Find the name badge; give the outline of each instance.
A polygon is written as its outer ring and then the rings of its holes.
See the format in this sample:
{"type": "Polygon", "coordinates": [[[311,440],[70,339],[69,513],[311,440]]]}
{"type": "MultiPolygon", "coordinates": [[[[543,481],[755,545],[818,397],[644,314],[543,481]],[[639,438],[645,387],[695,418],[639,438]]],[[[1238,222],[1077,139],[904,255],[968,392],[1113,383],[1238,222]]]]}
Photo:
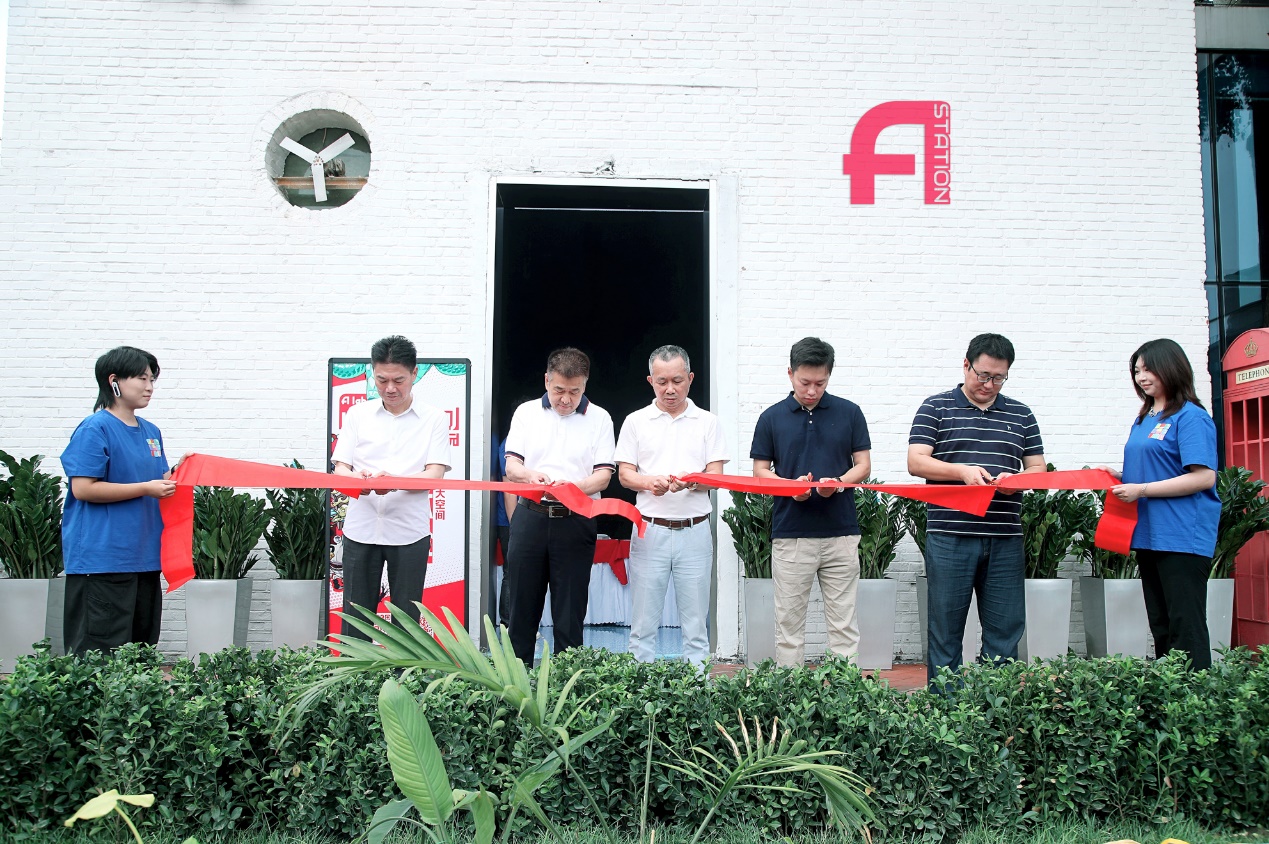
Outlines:
{"type": "Polygon", "coordinates": [[[147,439],[147,443],[150,449],[152,457],[157,458],[162,457],[162,447],[160,441],[157,439],[147,439]]]}
{"type": "Polygon", "coordinates": [[[1150,439],[1163,440],[1171,426],[1171,423],[1158,423],[1148,436],[1150,439]]]}

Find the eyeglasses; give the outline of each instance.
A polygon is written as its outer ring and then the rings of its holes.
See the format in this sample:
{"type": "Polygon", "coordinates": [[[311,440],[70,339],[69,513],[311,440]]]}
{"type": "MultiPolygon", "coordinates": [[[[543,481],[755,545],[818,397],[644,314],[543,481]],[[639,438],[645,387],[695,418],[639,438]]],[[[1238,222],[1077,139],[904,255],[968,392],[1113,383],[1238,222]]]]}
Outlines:
{"type": "Polygon", "coordinates": [[[972,363],[969,367],[976,377],[979,382],[985,384],[989,382],[999,387],[1003,385],[1008,379],[1008,375],[998,376],[994,376],[978,372],[972,363]]]}

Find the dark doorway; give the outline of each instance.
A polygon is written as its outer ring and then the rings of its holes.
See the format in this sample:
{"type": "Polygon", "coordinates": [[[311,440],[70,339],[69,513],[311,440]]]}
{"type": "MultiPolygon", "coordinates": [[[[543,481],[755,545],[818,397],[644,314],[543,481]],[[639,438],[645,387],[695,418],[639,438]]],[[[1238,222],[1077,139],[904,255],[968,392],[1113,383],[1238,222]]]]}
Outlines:
{"type": "MultiPolygon", "coordinates": [[[[708,260],[709,190],[698,189],[502,184],[497,190],[492,395],[493,436],[502,437],[518,399],[542,396],[546,357],[553,349],[572,345],[587,353],[593,363],[586,396],[610,413],[618,433],[626,415],[654,399],[647,379],[647,357],[658,346],[673,343],[688,350],[695,375],[690,397],[700,406],[709,409],[708,260]]],[[[614,538],[629,538],[631,525],[618,517],[600,518],[599,531],[614,538]]],[[[635,498],[614,479],[604,497],[635,498]]]]}

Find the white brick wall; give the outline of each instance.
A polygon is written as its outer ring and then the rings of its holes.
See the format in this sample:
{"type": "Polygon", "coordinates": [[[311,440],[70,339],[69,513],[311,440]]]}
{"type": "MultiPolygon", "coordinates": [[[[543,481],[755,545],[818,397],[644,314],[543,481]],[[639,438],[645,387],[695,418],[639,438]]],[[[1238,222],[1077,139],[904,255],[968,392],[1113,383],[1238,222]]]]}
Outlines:
{"type": "MultiPolygon", "coordinates": [[[[1082,0],[988,5],[865,0],[843,4],[557,0],[389,2],[355,8],[330,2],[225,4],[11,0],[0,191],[0,287],[5,293],[0,419],[4,449],[56,455],[92,402],[91,359],[121,341],[154,350],[165,369],[151,413],[174,452],[194,450],[269,462],[323,459],[326,358],[361,353],[389,330],[413,336],[422,354],[472,357],[477,412],[486,398],[489,183],[495,177],[583,178],[612,160],[616,178],[716,180],[722,233],[715,245],[716,337],[737,339],[715,350],[717,409],[728,421],[740,472],[758,412],[783,394],[788,344],[809,333],[826,337],[839,351],[833,388],[861,403],[872,426],[875,476],[903,481],[907,427],[921,399],[955,384],[967,338],[986,329],[1008,334],[1020,352],[1008,391],[1037,411],[1050,459],[1062,468],[1116,459],[1134,400],[1124,369],[1130,351],[1145,338],[1175,336],[1202,371],[1207,340],[1192,3],[1187,0],[1082,0]],[[317,213],[287,207],[264,178],[265,143],[283,115],[340,99],[369,133],[374,155],[370,188],[345,208],[317,213]],[[875,206],[852,206],[840,163],[855,122],[870,106],[892,99],[944,99],[952,105],[953,205],[923,206],[919,178],[879,177],[875,206]]],[[[723,540],[718,616],[723,654],[738,651],[735,561],[723,540]]],[[[919,151],[919,130],[900,126],[884,132],[880,152],[919,151]]],[[[901,617],[901,654],[916,655],[914,611],[901,617]]],[[[896,565],[910,606],[915,551],[896,565]]]]}

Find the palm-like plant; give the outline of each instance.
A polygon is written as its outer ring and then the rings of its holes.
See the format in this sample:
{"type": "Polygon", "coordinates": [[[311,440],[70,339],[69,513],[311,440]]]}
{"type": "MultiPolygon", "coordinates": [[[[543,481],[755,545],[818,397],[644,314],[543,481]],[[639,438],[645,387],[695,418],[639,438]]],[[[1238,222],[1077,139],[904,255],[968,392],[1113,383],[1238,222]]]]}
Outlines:
{"type": "Polygon", "coordinates": [[[1095,546],[1096,527],[1103,511],[1106,490],[1081,493],[1077,498],[1077,505],[1068,512],[1075,534],[1072,547],[1080,561],[1088,561],[1091,565],[1092,576],[1107,579],[1132,579],[1137,577],[1137,567],[1135,553],[1124,555],[1095,546]]]}
{"type": "MultiPolygon", "coordinates": [[[[1070,490],[1031,490],[1022,493],[1021,511],[1026,573],[1026,578],[1055,579],[1060,564],[1075,547],[1078,535],[1087,529],[1090,501],[1086,495],[1070,490]]],[[[1054,464],[1048,464],[1047,471],[1054,471],[1054,464]]]]}
{"type": "Polygon", "coordinates": [[[1210,578],[1228,578],[1232,576],[1237,555],[1246,543],[1258,532],[1269,529],[1269,500],[1263,495],[1267,483],[1260,480],[1253,480],[1251,470],[1238,466],[1231,466],[1219,472],[1217,478],[1217,493],[1221,503],[1221,512],[1217,535],[1217,541],[1210,574],[1210,578]]]}
{"type": "Polygon", "coordinates": [[[41,455],[19,461],[0,449],[0,461],[7,470],[8,476],[0,479],[0,566],[10,578],[46,579],[55,577],[63,571],[62,537],[62,490],[60,477],[40,471],[41,455]]]}
{"type": "Polygon", "coordinates": [[[700,783],[713,796],[710,807],[689,844],[697,844],[715,815],[731,795],[746,790],[765,790],[808,795],[806,789],[791,784],[791,778],[809,774],[817,781],[826,800],[832,821],[844,829],[863,830],[877,819],[867,797],[869,789],[864,782],[844,767],[824,761],[842,755],[840,751],[809,751],[805,739],[793,740],[789,730],[781,730],[778,717],[772,721],[768,738],[764,738],[760,722],[754,717],[752,739],[742,712],[737,712],[741,743],[719,722],[714,724],[732,750],[731,759],[725,760],[696,745],[687,757],[663,744],[678,759],[677,763],[660,763],[700,783]]]}
{"type": "Polygon", "coordinates": [[[720,515],[730,528],[736,552],[742,563],[746,578],[771,578],[771,564],[772,542],[771,536],[773,496],[731,491],[733,506],[720,515]]]}
{"type": "Polygon", "coordinates": [[[243,579],[258,560],[252,553],[270,520],[266,502],[245,492],[236,494],[230,488],[201,486],[195,488],[194,505],[194,525],[193,560],[196,577],[204,579],[243,579]]]}
{"type": "MultiPolygon", "coordinates": [[[[265,490],[272,522],[264,534],[269,556],[280,579],[289,580],[316,580],[325,578],[328,564],[327,527],[329,517],[326,490],[316,489],[284,488],[265,490]]],[[[305,468],[294,459],[288,466],[299,469],[305,468]]]]}
{"type": "MultiPolygon", "coordinates": [[[[861,534],[858,549],[861,579],[882,579],[897,556],[897,547],[904,534],[904,499],[863,488],[855,488],[854,493],[857,519],[861,534]]],[[[870,479],[863,483],[878,484],[882,481],[870,479]]]]}
{"type": "MultiPolygon", "coordinates": [[[[574,672],[553,698],[550,693],[552,662],[548,649],[544,648],[535,683],[526,667],[511,651],[505,628],[496,630],[487,616],[484,622],[490,653],[483,656],[454,614],[446,608],[444,621],[419,604],[428,631],[398,607],[389,605],[393,623],[382,623],[376,615],[362,607],[356,608],[366,620],[341,612],[346,622],[376,640],[378,644],[338,634],[327,646],[341,653],[321,658],[331,666],[327,675],[302,694],[283,714],[283,723],[292,726],[330,689],[361,673],[409,670],[436,672],[443,675],[427,687],[429,692],[439,684],[461,680],[488,691],[506,703],[550,748],[543,758],[522,769],[507,800],[510,809],[501,840],[506,841],[519,808],[525,808],[557,837],[559,833],[536,801],[534,792],[563,769],[583,791],[596,819],[604,817],[583,779],[573,776],[571,754],[611,727],[613,716],[577,736],[571,733],[574,721],[583,714],[594,695],[576,701],[572,692],[583,671],[574,672]]],[[[449,840],[448,819],[457,809],[468,809],[475,817],[478,843],[487,844],[493,838],[492,801],[488,792],[448,792],[443,760],[420,708],[410,695],[388,679],[380,693],[380,709],[394,778],[406,799],[382,806],[371,825],[378,842],[413,808],[434,840],[449,840]]],[[[614,833],[601,819],[605,833],[615,843],[614,833]]]]}
{"type": "Polygon", "coordinates": [[[913,539],[923,557],[925,553],[927,518],[927,504],[917,499],[901,499],[901,510],[904,528],[913,539]]]}

